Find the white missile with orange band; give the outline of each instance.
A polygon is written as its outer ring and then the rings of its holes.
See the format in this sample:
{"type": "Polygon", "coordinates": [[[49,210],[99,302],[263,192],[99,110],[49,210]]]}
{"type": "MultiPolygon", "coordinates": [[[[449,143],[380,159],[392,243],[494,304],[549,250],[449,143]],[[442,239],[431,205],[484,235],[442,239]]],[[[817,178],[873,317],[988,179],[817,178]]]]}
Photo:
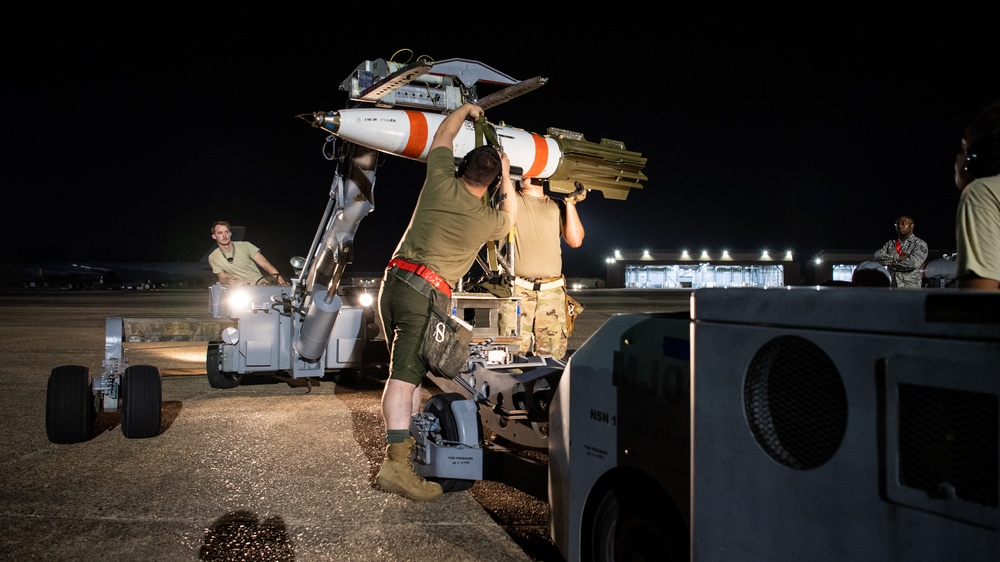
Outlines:
{"type": "MultiPolygon", "coordinates": [[[[624,200],[631,189],[643,188],[641,182],[649,179],[641,172],[647,160],[639,153],[627,151],[622,142],[603,139],[598,143],[587,142],[580,133],[550,127],[546,136],[503,125],[491,125],[499,142],[511,163],[511,173],[515,178],[525,176],[546,179],[553,192],[570,193],[576,190],[575,182],[581,182],[586,188],[600,190],[606,198],[624,200]]],[[[446,116],[438,113],[395,109],[360,108],[313,114],[313,126],[325,129],[341,139],[379,151],[422,162],[426,161],[432,136],[446,116]]],[[[476,146],[475,124],[467,120],[454,141],[454,155],[459,159],[476,146]]]]}

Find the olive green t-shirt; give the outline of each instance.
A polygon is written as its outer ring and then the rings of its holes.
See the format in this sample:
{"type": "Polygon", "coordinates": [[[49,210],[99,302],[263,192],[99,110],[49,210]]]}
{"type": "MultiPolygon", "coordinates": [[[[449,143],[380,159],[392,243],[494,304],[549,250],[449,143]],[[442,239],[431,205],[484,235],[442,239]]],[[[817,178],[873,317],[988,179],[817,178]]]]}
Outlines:
{"type": "Polygon", "coordinates": [[[956,227],[957,277],[973,273],[981,277],[992,279],[1000,279],[1000,176],[991,176],[977,179],[964,188],[961,194],[956,214],[956,227]]]}
{"type": "Polygon", "coordinates": [[[494,208],[471,193],[455,175],[453,152],[447,147],[438,147],[430,151],[427,161],[427,174],[409,224],[392,257],[427,266],[445,279],[452,288],[469,271],[480,249],[487,241],[500,239],[508,233],[512,226],[509,215],[494,208]]]}
{"type": "Polygon", "coordinates": [[[537,197],[518,192],[518,218],[515,231],[514,258],[513,270],[517,276],[532,279],[556,277],[562,274],[561,245],[561,216],[558,202],[547,196],[537,197]]]}
{"type": "Polygon", "coordinates": [[[217,247],[209,256],[209,260],[213,273],[217,275],[222,272],[241,279],[250,284],[255,284],[262,276],[261,272],[253,258],[259,252],[259,248],[250,242],[242,241],[233,241],[233,255],[225,254],[217,247]],[[233,258],[231,263],[228,258],[233,258]]]}

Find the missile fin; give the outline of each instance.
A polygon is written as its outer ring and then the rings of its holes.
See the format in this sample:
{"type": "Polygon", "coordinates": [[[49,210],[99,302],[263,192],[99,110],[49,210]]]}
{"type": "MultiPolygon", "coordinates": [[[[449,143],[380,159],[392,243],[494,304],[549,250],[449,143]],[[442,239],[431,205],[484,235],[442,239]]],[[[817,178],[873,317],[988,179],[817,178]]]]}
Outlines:
{"type": "Polygon", "coordinates": [[[625,200],[632,189],[641,189],[643,181],[648,179],[642,172],[647,160],[640,153],[626,150],[622,142],[602,138],[601,143],[594,143],[581,139],[562,138],[556,139],[562,152],[562,157],[556,170],[548,179],[550,189],[557,193],[571,193],[576,190],[575,181],[579,181],[588,189],[601,191],[605,197],[610,199],[625,200]]]}

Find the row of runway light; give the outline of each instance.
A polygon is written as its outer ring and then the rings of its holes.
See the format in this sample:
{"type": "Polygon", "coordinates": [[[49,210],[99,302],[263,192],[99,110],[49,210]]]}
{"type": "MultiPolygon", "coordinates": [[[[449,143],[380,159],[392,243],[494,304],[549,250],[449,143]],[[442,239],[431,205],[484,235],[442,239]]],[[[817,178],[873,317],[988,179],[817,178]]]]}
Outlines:
{"type": "MultiPolygon", "coordinates": [[[[614,256],[606,258],[606,263],[611,264],[624,259],[621,250],[614,250],[614,256]]],[[[649,260],[664,259],[663,255],[655,257],[651,254],[649,250],[643,250],[639,259],[644,260],[649,260]]],[[[678,259],[683,260],[694,260],[693,254],[687,250],[681,250],[678,259]]],[[[769,261],[775,259],[771,255],[769,251],[765,249],[761,253],[759,259],[763,261],[769,261]]],[[[697,259],[702,260],[712,260],[713,258],[708,250],[702,250],[697,259]]],[[[717,259],[722,260],[730,260],[734,259],[728,250],[723,250],[717,259]]],[[[782,259],[785,261],[790,261],[794,258],[791,250],[787,250],[782,259]]]]}

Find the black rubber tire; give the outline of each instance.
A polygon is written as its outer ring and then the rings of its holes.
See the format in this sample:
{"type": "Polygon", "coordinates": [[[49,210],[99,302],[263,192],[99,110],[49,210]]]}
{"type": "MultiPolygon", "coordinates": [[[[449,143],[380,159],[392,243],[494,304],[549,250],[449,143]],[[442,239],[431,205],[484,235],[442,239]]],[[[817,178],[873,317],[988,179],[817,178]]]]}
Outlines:
{"type": "Polygon", "coordinates": [[[50,442],[60,444],[77,443],[91,439],[96,416],[96,400],[93,394],[93,383],[87,367],[75,365],[55,367],[51,372],[47,385],[46,410],[46,432],[50,442]]]}
{"type": "Polygon", "coordinates": [[[208,343],[206,359],[206,370],[209,383],[212,388],[226,389],[235,388],[241,384],[242,375],[237,373],[226,373],[221,371],[221,342],[214,341],[208,343]]]}
{"type": "MultiPolygon", "coordinates": [[[[445,440],[457,441],[459,437],[457,422],[451,409],[452,401],[467,399],[459,393],[442,393],[431,396],[424,405],[424,412],[434,414],[438,419],[441,426],[441,435],[445,440]]],[[[445,493],[465,491],[472,487],[476,480],[452,479],[431,477],[426,480],[439,483],[445,493]]],[[[477,415],[477,422],[478,440],[482,443],[482,425],[477,415]]]]}
{"type": "Polygon", "coordinates": [[[607,492],[599,501],[590,524],[590,532],[581,533],[584,541],[591,541],[583,547],[584,555],[589,559],[597,561],[636,560],[652,560],[668,562],[688,560],[689,540],[687,529],[680,516],[670,509],[671,502],[648,489],[630,482],[621,484],[607,492]]]}
{"type": "Polygon", "coordinates": [[[127,368],[122,377],[119,396],[121,415],[121,429],[126,438],[147,438],[159,435],[161,423],[162,389],[160,374],[157,367],[148,365],[138,365],[127,368]]]}

